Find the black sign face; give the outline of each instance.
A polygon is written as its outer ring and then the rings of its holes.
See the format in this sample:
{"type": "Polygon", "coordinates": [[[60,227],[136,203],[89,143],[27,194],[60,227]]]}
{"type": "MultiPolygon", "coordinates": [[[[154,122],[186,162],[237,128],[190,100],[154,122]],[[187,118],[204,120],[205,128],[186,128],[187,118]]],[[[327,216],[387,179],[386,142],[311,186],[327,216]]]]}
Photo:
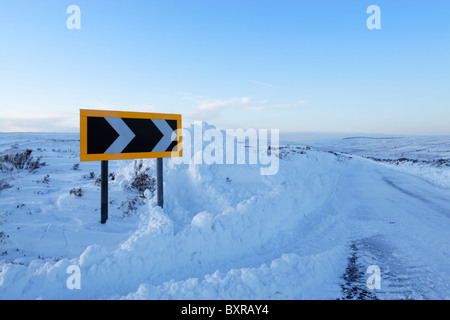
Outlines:
{"type": "Polygon", "coordinates": [[[81,161],[91,161],[121,159],[151,158],[181,156],[181,138],[180,134],[181,124],[181,115],[128,112],[85,110],[80,110],[80,144],[81,150],[80,155],[81,161]]]}

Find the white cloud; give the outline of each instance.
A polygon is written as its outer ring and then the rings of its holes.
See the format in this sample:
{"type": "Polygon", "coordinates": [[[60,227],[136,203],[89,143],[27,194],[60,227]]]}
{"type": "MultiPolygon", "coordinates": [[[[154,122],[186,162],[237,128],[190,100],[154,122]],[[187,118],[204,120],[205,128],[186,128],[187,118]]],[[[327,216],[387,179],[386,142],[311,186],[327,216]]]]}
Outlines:
{"type": "Polygon", "coordinates": [[[79,114],[69,113],[63,113],[59,114],[42,112],[41,114],[31,113],[22,116],[14,114],[9,114],[7,119],[5,116],[0,123],[0,132],[54,132],[77,131],[79,128],[79,114]]]}
{"type": "Polygon", "coordinates": [[[59,112],[44,110],[37,108],[30,109],[29,107],[24,109],[14,109],[2,110],[1,115],[1,119],[55,119],[57,118],[72,117],[76,115],[73,113],[63,112],[59,112]]]}
{"type": "Polygon", "coordinates": [[[245,106],[250,103],[250,97],[241,97],[239,98],[221,99],[202,101],[198,103],[192,116],[197,119],[206,119],[210,120],[218,115],[225,107],[230,106],[234,106],[238,105],[245,106]]]}
{"type": "Polygon", "coordinates": [[[214,111],[218,110],[223,107],[237,102],[237,100],[233,99],[229,100],[217,100],[206,102],[200,103],[197,107],[198,110],[207,111],[214,111]]]}
{"type": "Polygon", "coordinates": [[[233,98],[226,100],[216,100],[200,103],[197,107],[198,110],[213,110],[211,111],[217,110],[225,106],[236,104],[248,104],[251,98],[247,97],[242,97],[240,98],[233,98]]]}
{"type": "Polygon", "coordinates": [[[294,103],[288,104],[283,104],[275,105],[276,108],[282,109],[291,108],[299,106],[306,105],[307,103],[308,102],[304,100],[300,100],[294,103]]]}
{"type": "Polygon", "coordinates": [[[244,104],[248,104],[250,102],[250,98],[248,97],[242,97],[240,100],[241,103],[244,104]]]}
{"type": "Polygon", "coordinates": [[[249,80],[249,82],[257,85],[263,87],[270,88],[274,86],[271,84],[265,83],[255,80],[249,80]]]}
{"type": "Polygon", "coordinates": [[[125,106],[114,105],[106,103],[101,102],[97,102],[93,104],[93,109],[102,110],[124,111],[145,112],[158,112],[157,108],[151,105],[144,104],[133,106],[125,106]]]}
{"type": "MultiPolygon", "coordinates": [[[[36,107],[26,107],[22,108],[0,108],[0,132],[54,132],[75,131],[79,130],[80,119],[79,116],[79,108],[70,108],[74,112],[61,112],[55,109],[36,107]]],[[[116,106],[101,102],[96,102],[90,106],[86,106],[86,109],[131,111],[142,112],[158,112],[156,108],[150,105],[141,105],[126,107],[116,106]]]]}
{"type": "Polygon", "coordinates": [[[265,108],[262,106],[250,106],[248,107],[250,110],[257,111],[263,111],[265,108]]]}

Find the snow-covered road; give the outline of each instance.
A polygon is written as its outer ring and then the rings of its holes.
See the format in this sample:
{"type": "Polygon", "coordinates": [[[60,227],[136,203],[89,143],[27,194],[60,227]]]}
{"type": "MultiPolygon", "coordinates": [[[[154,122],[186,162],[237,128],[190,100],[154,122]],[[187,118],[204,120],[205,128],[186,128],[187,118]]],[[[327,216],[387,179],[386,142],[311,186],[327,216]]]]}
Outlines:
{"type": "Polygon", "coordinates": [[[334,199],[335,206],[345,217],[347,241],[351,244],[352,255],[348,265],[350,274],[346,276],[345,292],[347,298],[356,298],[368,292],[365,280],[371,275],[361,276],[369,265],[378,265],[381,272],[381,290],[373,289],[368,296],[381,299],[448,299],[450,295],[450,260],[449,256],[450,242],[450,190],[438,187],[419,178],[370,161],[360,160],[344,174],[337,187],[334,199]]]}

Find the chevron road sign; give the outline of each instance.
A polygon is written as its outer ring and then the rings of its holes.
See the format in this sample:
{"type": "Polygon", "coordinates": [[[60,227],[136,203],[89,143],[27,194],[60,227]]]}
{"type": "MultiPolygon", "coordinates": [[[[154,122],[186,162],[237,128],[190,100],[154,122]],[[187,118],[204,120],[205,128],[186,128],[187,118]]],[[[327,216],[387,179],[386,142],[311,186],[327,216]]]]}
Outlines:
{"type": "Polygon", "coordinates": [[[101,224],[107,223],[108,215],[108,160],[117,160],[147,158],[157,158],[156,178],[157,186],[157,205],[163,207],[163,157],[182,157],[181,136],[181,115],[171,114],[114,111],[88,110],[81,109],[80,114],[80,161],[101,161],[101,224]]]}
{"type": "Polygon", "coordinates": [[[181,115],[170,114],[94,110],[80,110],[80,161],[114,160],[148,158],[180,157],[182,155],[181,142],[181,121],[181,115]]]}

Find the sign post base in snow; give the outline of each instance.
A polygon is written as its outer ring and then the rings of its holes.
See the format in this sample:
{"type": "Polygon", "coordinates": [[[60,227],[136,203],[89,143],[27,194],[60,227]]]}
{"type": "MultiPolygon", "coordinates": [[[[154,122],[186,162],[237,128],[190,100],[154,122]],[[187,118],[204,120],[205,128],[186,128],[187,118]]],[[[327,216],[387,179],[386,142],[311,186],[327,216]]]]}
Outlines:
{"type": "Polygon", "coordinates": [[[105,161],[101,161],[101,223],[105,225],[107,218],[108,220],[108,162],[106,159],[105,161]]]}
{"type": "Polygon", "coordinates": [[[157,205],[163,208],[163,157],[182,157],[181,136],[181,114],[169,114],[115,111],[95,110],[80,110],[80,161],[101,161],[101,223],[104,224],[108,218],[108,160],[140,159],[145,158],[157,158],[157,205]]]}

